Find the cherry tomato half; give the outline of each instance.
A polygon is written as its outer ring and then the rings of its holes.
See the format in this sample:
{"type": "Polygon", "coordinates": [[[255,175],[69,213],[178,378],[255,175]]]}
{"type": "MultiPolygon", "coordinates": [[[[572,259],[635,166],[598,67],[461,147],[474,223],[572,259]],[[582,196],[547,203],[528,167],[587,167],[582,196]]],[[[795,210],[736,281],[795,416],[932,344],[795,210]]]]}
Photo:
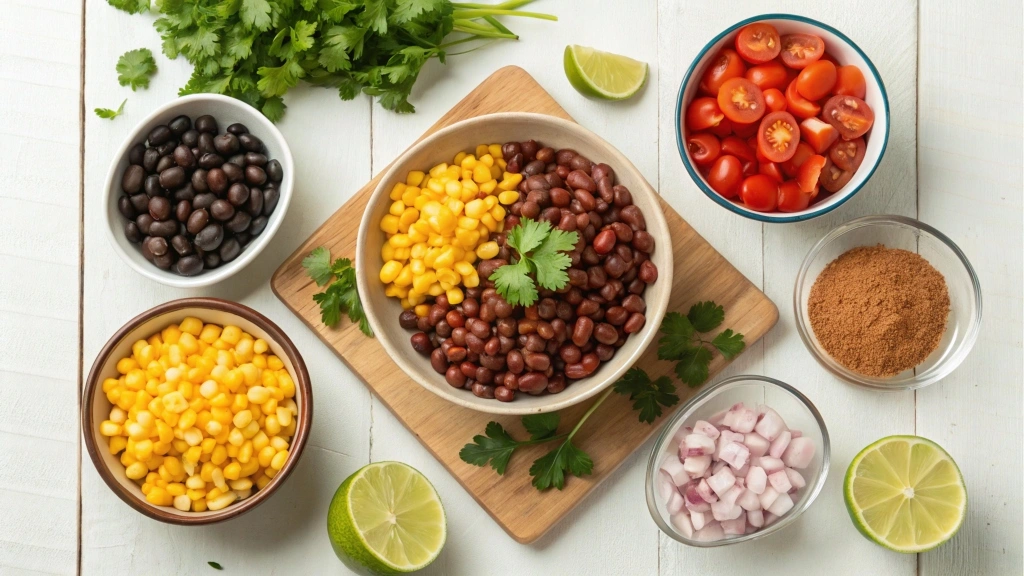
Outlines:
{"type": "Polygon", "coordinates": [[[805,142],[801,141],[797,146],[797,148],[792,158],[781,165],[782,169],[785,174],[790,177],[796,177],[800,168],[806,160],[815,155],[813,148],[805,142]]]}
{"type": "Polygon", "coordinates": [[[852,178],[854,171],[849,171],[841,169],[829,159],[823,167],[819,176],[819,182],[821,186],[831,193],[839,192],[852,178]]]}
{"type": "Polygon", "coordinates": [[[759,173],[769,176],[781,183],[785,180],[784,176],[779,165],[779,164],[771,162],[764,162],[759,164],[759,173]]]}
{"type": "Polygon", "coordinates": [[[863,138],[858,138],[850,141],[843,140],[839,140],[834,143],[829,150],[828,156],[831,161],[842,170],[851,171],[855,171],[860,165],[864,158],[866,150],[866,144],[863,138]]]}
{"type": "Polygon", "coordinates": [[[706,165],[710,164],[716,160],[720,154],[721,150],[721,146],[717,137],[712,134],[704,132],[693,134],[687,139],[687,148],[690,155],[694,162],[699,165],[706,165]]]}
{"type": "Polygon", "coordinates": [[[836,67],[833,63],[826,61],[817,61],[803,68],[796,81],[796,87],[799,93],[807,99],[817,101],[828,95],[836,83],[837,78],[836,67]]]}
{"type": "Polygon", "coordinates": [[[747,69],[744,77],[752,82],[764,91],[770,88],[783,89],[788,85],[788,73],[785,67],[777,60],[773,60],[747,69]]]}
{"type": "Polygon", "coordinates": [[[780,37],[774,26],[766,23],[753,23],[742,28],[737,35],[735,42],[737,52],[748,62],[758,64],[770,61],[780,54],[781,46],[780,37]]]}
{"type": "Polygon", "coordinates": [[[837,67],[837,78],[836,83],[831,92],[837,95],[848,95],[863,99],[866,93],[866,82],[863,74],[857,66],[851,65],[837,67]]]}
{"type": "Polygon", "coordinates": [[[708,131],[720,138],[728,136],[733,133],[733,125],[730,120],[724,118],[716,125],[708,128],[708,131]]]}
{"type": "Polygon", "coordinates": [[[723,83],[717,96],[718,106],[728,119],[740,123],[754,123],[763,116],[765,109],[765,104],[762,92],[754,83],[744,78],[732,78],[723,83]]]}
{"type": "Polygon", "coordinates": [[[746,70],[746,66],[738,54],[730,48],[724,48],[716,55],[714,59],[704,70],[699,86],[700,90],[711,96],[716,96],[723,82],[731,78],[743,76],[746,70]]]}
{"type": "Polygon", "coordinates": [[[739,187],[743,177],[742,172],[743,169],[740,160],[731,155],[721,155],[711,166],[707,176],[707,181],[711,188],[725,198],[730,199],[734,198],[738,195],[739,187]]]}
{"type": "Polygon", "coordinates": [[[734,156],[743,162],[755,160],[755,151],[742,138],[735,136],[728,136],[721,141],[721,154],[734,156]]]}
{"type": "Polygon", "coordinates": [[[813,155],[802,164],[797,175],[797,181],[802,191],[811,194],[812,198],[816,196],[818,192],[820,174],[826,163],[826,158],[819,155],[813,155]]]}
{"type": "Polygon", "coordinates": [[[821,107],[816,103],[803,97],[797,90],[798,77],[789,84],[785,93],[787,101],[787,110],[795,116],[801,118],[808,118],[816,116],[820,113],[821,107]]]}
{"type": "Polygon", "coordinates": [[[777,206],[780,212],[797,212],[806,209],[810,202],[811,198],[810,194],[803,192],[800,188],[799,184],[794,180],[790,180],[782,183],[779,187],[777,206]]]}
{"type": "Polygon", "coordinates": [[[854,96],[840,95],[831,98],[826,102],[822,116],[825,121],[833,125],[844,139],[851,140],[862,136],[870,130],[874,120],[874,113],[864,100],[854,96]]]}
{"type": "Polygon", "coordinates": [[[763,174],[755,174],[744,179],[740,187],[740,196],[744,204],[750,209],[763,212],[773,211],[777,205],[779,190],[779,183],[771,177],[763,174]]]}
{"type": "Polygon", "coordinates": [[[757,138],[759,151],[769,160],[773,162],[784,162],[792,158],[796,151],[801,135],[800,127],[793,116],[787,112],[772,112],[761,121],[757,138]]]}
{"type": "Polygon", "coordinates": [[[781,58],[784,64],[792,68],[801,69],[821,58],[824,53],[824,41],[818,36],[807,34],[788,34],[781,37],[781,58]]]}
{"type": "Polygon", "coordinates": [[[838,131],[831,125],[817,118],[809,118],[800,123],[802,139],[812,147],[815,153],[824,155],[829,148],[839,137],[838,131]]]}
{"type": "Polygon", "coordinates": [[[787,102],[783,93],[779,89],[771,88],[763,91],[763,95],[768,112],[775,112],[787,110],[787,102]]]}
{"type": "Polygon", "coordinates": [[[709,97],[701,97],[693,100],[687,109],[684,128],[689,130],[696,131],[703,130],[718,124],[725,118],[719,107],[716,99],[709,97]]]}

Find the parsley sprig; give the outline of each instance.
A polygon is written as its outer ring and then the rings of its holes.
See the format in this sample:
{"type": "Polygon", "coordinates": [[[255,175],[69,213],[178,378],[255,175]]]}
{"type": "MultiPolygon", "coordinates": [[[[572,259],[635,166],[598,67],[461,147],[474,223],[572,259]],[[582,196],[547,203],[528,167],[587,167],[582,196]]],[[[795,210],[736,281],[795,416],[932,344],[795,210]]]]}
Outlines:
{"type": "Polygon", "coordinates": [[[158,70],[151,51],[146,48],[142,48],[125,52],[118,60],[116,67],[118,74],[118,81],[121,86],[130,86],[133,92],[138,88],[148,88],[150,77],[158,70]]]}
{"type": "Polygon", "coordinates": [[[123,111],[127,99],[125,99],[116,110],[105,108],[95,108],[94,110],[95,114],[101,118],[106,119],[113,119],[121,115],[123,111]]]}
{"type": "Polygon", "coordinates": [[[319,304],[323,323],[327,326],[334,326],[339,322],[342,314],[346,314],[352,322],[357,322],[361,331],[368,336],[373,336],[358,294],[354,267],[349,258],[339,258],[332,261],[329,250],[324,247],[317,247],[302,262],[302,266],[318,286],[328,285],[326,290],[313,296],[313,300],[319,304]]]}
{"type": "Polygon", "coordinates": [[[502,266],[493,272],[489,279],[495,283],[495,290],[511,305],[530,306],[538,300],[537,285],[550,290],[562,289],[569,281],[567,270],[572,263],[566,252],[573,249],[579,238],[577,232],[568,232],[554,228],[547,222],[523,218],[520,223],[509,231],[506,238],[507,245],[517,251],[519,260],[502,266]]]}
{"type": "MultiPolygon", "coordinates": [[[[282,97],[300,81],[337,90],[342,99],[351,100],[361,92],[377,98],[382,107],[398,112],[414,112],[408,98],[423,66],[434,57],[444,64],[453,47],[472,42],[519,38],[495,18],[502,15],[557,20],[554,16],[517,10],[533,0],[509,0],[498,4],[454,3],[448,0],[224,0],[217,2],[190,0],[160,0],[155,5],[160,15],[153,24],[161,36],[163,54],[172,59],[183,56],[193,65],[193,74],[178,95],[205,92],[225,94],[239,99],[262,111],[272,122],[281,119],[286,108],[282,97]]],[[[149,11],[150,0],[108,0],[109,5],[132,14],[149,11]]]]}
{"type": "MultiPolygon", "coordinates": [[[[558,446],[534,461],[529,471],[534,487],[542,491],[552,487],[563,490],[567,475],[582,476],[592,474],[594,463],[591,457],[571,442],[584,423],[613,392],[628,396],[641,421],[650,424],[663,415],[663,409],[677,404],[680,399],[670,377],[663,375],[654,380],[642,369],[634,366],[596,400],[568,433],[557,434],[561,415],[554,413],[525,416],[520,420],[530,436],[528,440],[516,440],[497,422],[492,421],[487,424],[484,435],[478,435],[458,453],[463,461],[478,466],[490,465],[500,476],[504,474],[514,452],[521,447],[561,440],[558,446]]],[[[745,348],[744,337],[728,328],[708,342],[699,335],[717,329],[724,320],[724,308],[710,301],[694,304],[686,316],[676,313],[667,314],[661,328],[663,336],[659,342],[658,358],[678,361],[675,371],[681,380],[691,387],[699,385],[707,379],[711,353],[704,345],[710,345],[717,349],[728,359],[732,359],[745,348]]]]}
{"type": "Polygon", "coordinates": [[[720,352],[727,359],[732,359],[744,350],[745,344],[742,334],[726,329],[709,341],[701,335],[716,329],[724,322],[724,308],[710,301],[695,303],[685,316],[677,312],[666,313],[660,329],[663,335],[658,342],[658,357],[662,360],[676,361],[675,372],[678,378],[692,388],[701,385],[709,377],[709,365],[712,358],[712,351],[709,345],[720,352]]]}

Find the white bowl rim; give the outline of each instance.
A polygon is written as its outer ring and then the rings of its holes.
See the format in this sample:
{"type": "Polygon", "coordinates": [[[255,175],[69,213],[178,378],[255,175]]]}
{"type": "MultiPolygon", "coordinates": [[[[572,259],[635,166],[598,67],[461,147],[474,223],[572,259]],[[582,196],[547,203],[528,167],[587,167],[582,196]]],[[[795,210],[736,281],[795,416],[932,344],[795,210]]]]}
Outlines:
{"type": "Polygon", "coordinates": [[[718,547],[750,541],[768,536],[791,524],[809,508],[824,488],[830,467],[831,446],[827,427],[822,416],[814,404],[804,394],[794,387],[779,380],[766,376],[749,374],[730,377],[708,387],[692,398],[665,422],[654,444],[648,462],[645,481],[646,499],[650,513],[655,522],[664,533],[675,540],[687,545],[704,548],[718,547]],[[658,511],[654,491],[655,478],[660,468],[659,462],[660,450],[665,442],[670,439],[669,432],[695,408],[719,390],[741,382],[758,383],[779,388],[790,394],[806,407],[819,426],[822,439],[822,464],[818,478],[807,497],[806,503],[794,513],[785,513],[777,522],[760,530],[733,538],[725,538],[713,541],[700,541],[687,538],[668,526],[658,511]]]}
{"type": "Polygon", "coordinates": [[[768,13],[747,18],[732,25],[717,35],[700,50],[685,74],[678,90],[675,112],[675,129],[677,150],[690,177],[706,196],[734,213],[750,219],[770,223],[785,223],[798,222],[815,218],[835,210],[852,198],[865,186],[879,166],[886,150],[890,132],[890,109],[886,89],[879,73],[873,63],[866,54],[854,41],[832,26],[804,16],[784,13],[768,13]],[[835,203],[799,215],[775,215],[780,213],[766,213],[750,210],[729,201],[707,186],[691,164],[682,139],[682,130],[681,126],[684,92],[697,66],[704,54],[725,37],[745,25],[765,20],[790,20],[807,24],[821,28],[837,36],[846,43],[863,58],[879,88],[884,105],[885,119],[882,145],[877,160],[861,183],[847,192],[835,203]]]}
{"type": "MultiPolygon", "coordinates": [[[[606,147],[610,157],[604,162],[615,167],[616,172],[632,171],[645,189],[644,193],[651,193],[656,203],[662,199],[639,170],[624,154],[601,137],[578,123],[547,114],[527,112],[498,112],[465,119],[445,127],[415,143],[396,158],[380,178],[368,201],[360,222],[355,253],[358,260],[370,230],[378,227],[370,222],[370,206],[388,192],[387,184],[393,182],[401,166],[401,158],[415,154],[428,147],[436,140],[467,126],[508,118],[552,124],[565,130],[579,133],[606,147]]],[[[647,321],[642,331],[633,336],[640,338],[640,344],[630,357],[616,355],[612,362],[621,362],[620,367],[609,376],[607,382],[575,395],[563,393],[546,395],[553,400],[544,406],[524,408],[518,407],[515,401],[506,403],[493,400],[482,402],[469,401],[460,393],[468,391],[433,386],[423,380],[418,372],[402,370],[408,377],[427,390],[452,403],[475,411],[501,415],[524,415],[559,411],[587,400],[607,389],[631,367],[636,363],[653,341],[666,311],[670,298],[666,297],[662,305],[655,309],[648,305],[647,321]]],[[[384,331],[378,324],[376,314],[366,314],[375,336],[392,359],[401,356],[389,340],[378,337],[384,331]]],[[[357,290],[365,294],[372,289],[368,282],[368,267],[360,264],[357,268],[357,290]]],[[[663,211],[659,209],[652,214],[644,214],[650,230],[652,220],[670,236],[671,232],[667,224],[663,211]]],[[[668,258],[672,264],[666,269],[659,268],[658,284],[666,283],[671,291],[674,269],[674,258],[668,258]]],[[[429,369],[429,364],[424,364],[424,369],[429,369]]]]}
{"type": "MultiPolygon", "coordinates": [[[[141,275],[165,285],[180,288],[196,288],[212,285],[228,278],[244,268],[267,246],[280,227],[289,206],[294,185],[294,163],[290,148],[281,132],[258,110],[241,101],[231,97],[212,93],[199,93],[176,98],[160,106],[145,117],[133,127],[112,159],[107,172],[103,205],[106,235],[110,243],[124,262],[141,275]],[[196,276],[188,277],[162,270],[147,262],[143,264],[130,257],[116,239],[114,228],[109,221],[109,206],[120,194],[116,171],[121,159],[127,154],[129,148],[137,143],[143,126],[178,107],[196,101],[216,101],[242,108],[249,108],[253,111],[262,132],[279,143],[281,150],[281,157],[276,158],[285,169],[284,179],[279,186],[280,196],[278,204],[268,222],[266,229],[241,252],[236,259],[211,271],[206,271],[196,276]]],[[[260,135],[262,141],[267,139],[260,135]]]]}

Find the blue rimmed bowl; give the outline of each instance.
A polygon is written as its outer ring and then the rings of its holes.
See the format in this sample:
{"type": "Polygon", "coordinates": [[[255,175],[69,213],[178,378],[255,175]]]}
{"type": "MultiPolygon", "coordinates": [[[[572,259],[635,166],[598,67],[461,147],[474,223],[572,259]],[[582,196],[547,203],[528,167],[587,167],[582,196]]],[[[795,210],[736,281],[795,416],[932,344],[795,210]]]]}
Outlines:
{"type": "Polygon", "coordinates": [[[885,151],[890,131],[888,98],[880,74],[862,49],[843,33],[828,25],[806,17],[789,14],[763,14],[740,21],[720,33],[703,48],[688,69],[682,80],[677,97],[675,120],[677,148],[686,170],[697,185],[709,198],[730,211],[753,220],[777,223],[796,222],[811,219],[834,210],[860,191],[876,169],[885,151]],[[722,48],[732,47],[739,29],[753,22],[764,22],[773,25],[781,35],[793,33],[815,34],[824,40],[827,52],[841,65],[857,65],[864,74],[866,82],[866,95],[864,99],[875,114],[874,126],[864,139],[867,146],[864,160],[846,186],[802,211],[789,213],[776,212],[768,213],[755,211],[723,197],[712,189],[691,158],[684,141],[684,131],[682,123],[687,105],[697,96],[701,75],[722,48]]]}

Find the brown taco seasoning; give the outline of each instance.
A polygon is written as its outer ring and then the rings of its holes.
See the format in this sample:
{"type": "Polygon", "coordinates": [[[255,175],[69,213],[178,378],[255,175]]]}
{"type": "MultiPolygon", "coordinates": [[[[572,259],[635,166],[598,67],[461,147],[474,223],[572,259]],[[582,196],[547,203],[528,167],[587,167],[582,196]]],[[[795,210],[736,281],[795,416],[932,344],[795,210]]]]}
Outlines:
{"type": "Polygon", "coordinates": [[[872,377],[890,377],[912,368],[924,361],[937,347],[944,333],[950,306],[948,291],[944,277],[926,260],[916,253],[879,245],[852,248],[827,265],[816,280],[810,292],[808,307],[809,320],[819,342],[832,358],[850,370],[872,377]]]}

